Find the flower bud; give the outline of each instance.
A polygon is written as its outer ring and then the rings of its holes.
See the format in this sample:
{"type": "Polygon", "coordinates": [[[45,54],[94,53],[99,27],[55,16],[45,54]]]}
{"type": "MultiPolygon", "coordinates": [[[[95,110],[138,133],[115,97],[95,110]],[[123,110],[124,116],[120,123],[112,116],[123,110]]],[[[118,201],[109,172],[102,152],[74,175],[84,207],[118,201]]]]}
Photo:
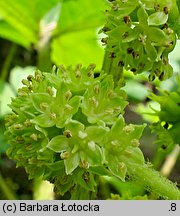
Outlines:
{"type": "Polygon", "coordinates": [[[13,128],[16,130],[22,130],[24,128],[22,124],[16,124],[12,126],[14,127],[13,128]]]}
{"type": "Polygon", "coordinates": [[[82,159],[80,166],[85,169],[88,169],[89,167],[89,163],[87,161],[83,160],[82,159]]]}
{"type": "Polygon", "coordinates": [[[48,86],[47,89],[47,93],[52,96],[54,95],[54,92],[51,86],[48,86]]]}
{"type": "Polygon", "coordinates": [[[118,95],[112,90],[111,90],[109,91],[108,91],[107,95],[109,99],[112,99],[118,95]]]}
{"type": "Polygon", "coordinates": [[[50,118],[53,120],[57,119],[56,118],[56,113],[51,112],[50,114],[50,118]]]}
{"type": "Polygon", "coordinates": [[[105,110],[105,113],[111,115],[115,114],[114,113],[114,109],[113,108],[109,108],[105,110]]]}
{"type": "Polygon", "coordinates": [[[119,163],[118,164],[118,169],[120,170],[124,170],[126,167],[125,163],[121,162],[119,163]]]}
{"type": "Polygon", "coordinates": [[[134,147],[139,147],[140,144],[138,140],[137,139],[133,139],[132,141],[131,139],[131,145],[134,147]]]}
{"type": "Polygon", "coordinates": [[[68,138],[71,138],[72,136],[72,134],[70,130],[66,130],[62,133],[68,138]]]}
{"type": "Polygon", "coordinates": [[[67,104],[65,104],[65,109],[63,109],[67,112],[74,110],[73,109],[73,107],[71,105],[67,104]]]}
{"type": "Polygon", "coordinates": [[[119,145],[119,141],[117,140],[113,140],[112,142],[111,140],[111,145],[115,146],[119,145]]]}
{"type": "Polygon", "coordinates": [[[131,124],[128,125],[123,128],[123,131],[127,134],[129,134],[133,132],[134,130],[134,126],[131,124]]]}
{"type": "Polygon", "coordinates": [[[23,79],[22,82],[23,85],[29,86],[30,84],[29,80],[25,79],[23,79]]]}
{"type": "Polygon", "coordinates": [[[97,94],[99,94],[100,89],[99,84],[98,84],[94,86],[94,92],[97,94]]]}
{"type": "Polygon", "coordinates": [[[38,139],[38,135],[33,133],[34,134],[31,134],[30,138],[34,140],[35,141],[39,140],[38,139]]]}
{"type": "Polygon", "coordinates": [[[70,153],[66,151],[66,152],[61,153],[60,157],[61,155],[61,159],[64,159],[62,160],[69,158],[70,157],[70,153]]]}
{"type": "Polygon", "coordinates": [[[133,152],[129,150],[125,150],[124,153],[127,157],[131,157],[133,154],[133,152]]]}
{"type": "Polygon", "coordinates": [[[40,108],[42,111],[46,111],[47,109],[48,107],[49,109],[49,105],[45,102],[44,102],[40,104],[40,108]]]}
{"type": "Polygon", "coordinates": [[[90,101],[90,102],[93,106],[98,107],[99,104],[95,97],[94,96],[88,100],[90,101]]]}
{"type": "Polygon", "coordinates": [[[30,75],[27,77],[27,81],[28,79],[31,83],[34,79],[35,78],[31,75],[30,75]]]}
{"type": "Polygon", "coordinates": [[[68,102],[69,100],[72,96],[72,94],[70,90],[69,90],[65,93],[65,97],[68,102]]]}

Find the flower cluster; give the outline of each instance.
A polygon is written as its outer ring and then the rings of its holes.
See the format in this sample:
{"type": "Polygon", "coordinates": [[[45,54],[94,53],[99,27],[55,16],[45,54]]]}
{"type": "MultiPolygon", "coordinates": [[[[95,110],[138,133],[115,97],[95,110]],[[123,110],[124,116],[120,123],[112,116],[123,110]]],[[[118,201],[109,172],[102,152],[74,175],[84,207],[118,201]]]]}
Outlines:
{"type": "Polygon", "coordinates": [[[128,70],[130,70],[135,73],[140,73],[146,71],[150,71],[149,78],[151,81],[155,79],[156,75],[161,80],[166,79],[172,75],[173,70],[170,64],[169,65],[168,55],[174,48],[176,41],[176,36],[168,23],[170,12],[171,14],[172,5],[175,4],[170,1],[156,1],[136,0],[133,1],[115,0],[110,2],[110,10],[106,10],[107,22],[101,31],[107,35],[107,38],[103,38],[102,41],[106,46],[106,50],[109,54],[109,58],[113,58],[117,68],[123,66],[128,70]]]}
{"type": "MultiPolygon", "coordinates": [[[[150,98],[154,101],[156,101],[160,106],[160,110],[154,110],[154,115],[156,115],[159,117],[159,121],[155,123],[151,126],[152,130],[157,132],[158,136],[156,141],[162,149],[165,149],[168,153],[175,145],[180,143],[179,130],[180,132],[180,88],[175,92],[171,92],[159,90],[162,94],[163,95],[156,95],[152,93],[151,94],[150,98]]],[[[180,85],[180,80],[179,82],[179,87],[180,85]]]]}
{"type": "Polygon", "coordinates": [[[87,68],[82,68],[80,64],[74,68],[61,66],[50,74],[36,70],[35,76],[29,76],[21,82],[25,85],[18,92],[18,96],[12,100],[10,107],[14,113],[6,117],[6,132],[10,145],[8,151],[8,155],[17,161],[17,166],[24,166],[30,178],[41,177],[53,181],[57,184],[64,185],[59,191],[63,194],[72,187],[79,185],[84,188],[93,191],[96,184],[93,174],[100,174],[105,173],[109,175],[115,175],[124,181],[127,169],[126,164],[126,160],[131,162],[131,158],[135,156],[137,163],[145,163],[142,154],[138,147],[141,134],[144,126],[132,125],[125,125],[122,115],[127,104],[125,100],[126,95],[119,87],[114,88],[113,79],[111,75],[102,74],[94,76],[94,65],[91,65],[87,68]]]}

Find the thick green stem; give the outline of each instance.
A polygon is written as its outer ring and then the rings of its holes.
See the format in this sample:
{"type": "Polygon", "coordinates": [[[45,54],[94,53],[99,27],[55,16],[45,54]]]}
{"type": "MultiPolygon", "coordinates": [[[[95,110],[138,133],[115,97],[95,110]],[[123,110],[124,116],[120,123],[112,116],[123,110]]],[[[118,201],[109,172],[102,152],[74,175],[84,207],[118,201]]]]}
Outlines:
{"type": "Polygon", "coordinates": [[[6,199],[11,200],[17,200],[17,198],[7,185],[4,179],[0,173],[0,187],[6,198],[6,199]]]}
{"type": "Polygon", "coordinates": [[[119,60],[118,56],[115,56],[115,53],[109,52],[106,48],[105,52],[102,68],[102,69],[105,73],[110,74],[113,76],[114,84],[115,82],[115,88],[117,85],[122,86],[124,85],[123,72],[123,63],[120,61],[119,60]]]}
{"type": "Polygon", "coordinates": [[[52,67],[52,65],[50,59],[50,52],[51,54],[50,47],[50,42],[47,42],[44,46],[40,47],[39,46],[38,53],[38,68],[41,70],[46,72],[51,71],[52,67]]]}
{"type": "Polygon", "coordinates": [[[128,170],[130,174],[131,175],[137,180],[138,180],[140,184],[141,184],[148,190],[159,196],[161,196],[166,199],[173,200],[179,200],[180,198],[180,191],[176,186],[176,185],[166,178],[162,176],[161,175],[159,172],[154,170],[146,165],[134,165],[130,164],[132,165],[128,165],[128,170]]]}
{"type": "Polygon", "coordinates": [[[17,45],[16,44],[12,44],[11,49],[10,47],[9,53],[6,59],[2,69],[1,71],[1,75],[0,78],[5,81],[7,79],[10,66],[15,53],[16,53],[17,47],[17,45]]]}

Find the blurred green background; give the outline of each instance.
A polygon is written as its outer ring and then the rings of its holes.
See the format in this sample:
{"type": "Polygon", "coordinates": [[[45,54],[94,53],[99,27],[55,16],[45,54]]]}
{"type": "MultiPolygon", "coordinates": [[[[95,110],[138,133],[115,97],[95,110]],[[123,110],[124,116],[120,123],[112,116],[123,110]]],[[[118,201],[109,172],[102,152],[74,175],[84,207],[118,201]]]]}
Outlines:
{"type": "MultiPolygon", "coordinates": [[[[93,0],[89,1],[81,0],[34,0],[30,1],[24,0],[0,0],[0,122],[0,199],[9,199],[13,198],[20,199],[30,199],[37,198],[36,194],[39,189],[40,182],[29,181],[23,168],[16,168],[14,161],[8,159],[5,153],[8,146],[7,141],[4,137],[4,116],[10,112],[8,105],[11,101],[11,97],[15,97],[18,88],[22,86],[21,80],[29,75],[34,73],[35,68],[45,71],[50,71],[53,65],[74,65],[80,63],[86,66],[91,63],[97,64],[96,70],[100,71],[103,59],[104,49],[100,42],[102,36],[98,32],[105,22],[104,10],[108,7],[106,0],[93,0]]],[[[152,117],[141,113],[148,111],[149,103],[155,108],[158,104],[153,104],[147,99],[149,89],[155,91],[155,86],[159,86],[163,89],[170,90],[176,89],[177,85],[174,77],[160,84],[156,79],[153,83],[149,83],[145,75],[140,75],[135,77],[130,72],[125,72],[127,84],[124,88],[127,92],[130,103],[126,111],[126,121],[133,123],[140,123],[145,120],[148,123],[157,120],[152,117]]],[[[153,143],[155,139],[155,135],[151,135],[148,126],[143,135],[141,147],[147,160],[153,160],[154,154],[156,147],[153,143]]],[[[178,43],[176,48],[170,57],[175,73],[179,73],[180,59],[179,53],[180,47],[178,43]]],[[[180,177],[178,174],[178,161],[170,177],[173,180],[180,182],[180,177]]],[[[117,183],[108,179],[111,188],[114,193],[118,193],[118,188],[117,183]]],[[[155,163],[158,170],[161,163],[159,161],[155,163]]],[[[127,184],[124,188],[127,194],[127,184]]],[[[128,185],[129,189],[132,185],[128,185]]]]}

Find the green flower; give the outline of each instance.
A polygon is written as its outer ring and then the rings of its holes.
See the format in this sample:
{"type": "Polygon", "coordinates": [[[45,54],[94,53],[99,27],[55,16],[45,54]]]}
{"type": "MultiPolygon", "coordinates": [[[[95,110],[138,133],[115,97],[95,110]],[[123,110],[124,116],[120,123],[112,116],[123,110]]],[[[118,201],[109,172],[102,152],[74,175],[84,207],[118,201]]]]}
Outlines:
{"type": "Polygon", "coordinates": [[[160,121],[164,121],[171,124],[179,123],[180,119],[180,105],[179,107],[180,100],[180,96],[179,92],[173,92],[161,91],[159,88],[159,91],[164,95],[156,95],[152,93],[151,94],[149,97],[150,98],[154,101],[158,102],[160,105],[160,111],[156,110],[154,110],[156,115],[158,115],[160,119],[160,121]]]}
{"type": "Polygon", "coordinates": [[[143,129],[144,129],[145,125],[136,125],[128,124],[130,125],[125,125],[124,120],[122,116],[119,117],[119,118],[114,124],[111,129],[108,133],[106,142],[104,142],[105,156],[106,163],[109,169],[112,173],[123,181],[125,180],[125,178],[127,170],[127,164],[134,163],[141,164],[145,163],[144,162],[144,158],[142,153],[138,147],[139,147],[139,138],[141,137],[143,129]]]}
{"type": "Polygon", "coordinates": [[[73,198],[78,194],[82,198],[88,191],[95,192],[96,184],[95,180],[97,175],[114,175],[124,180],[127,169],[127,163],[142,163],[143,161],[141,153],[138,147],[139,143],[139,138],[142,132],[143,126],[125,125],[122,116],[125,106],[127,105],[125,92],[118,87],[114,88],[113,76],[102,73],[96,78],[94,76],[94,66],[91,65],[87,68],[82,68],[78,65],[75,69],[62,67],[49,73],[35,72],[35,76],[29,76],[23,82],[24,86],[18,92],[18,96],[12,100],[11,107],[13,113],[6,117],[6,135],[9,141],[10,146],[7,153],[13,159],[17,161],[17,165],[24,167],[30,178],[40,177],[55,182],[55,186],[63,196],[69,189],[73,198]]]}
{"type": "Polygon", "coordinates": [[[66,122],[67,121],[71,119],[73,115],[77,112],[80,105],[81,100],[81,96],[77,96],[71,97],[72,94],[65,84],[65,83],[62,82],[59,87],[56,91],[56,95],[53,97],[46,93],[34,93],[30,95],[33,104],[35,108],[40,114],[33,119],[32,122],[42,127],[51,127],[55,125],[59,128],[63,128],[66,122]]]}
{"type": "Polygon", "coordinates": [[[125,92],[119,89],[120,88],[114,89],[114,85],[113,81],[112,76],[106,76],[101,82],[99,81],[95,82],[91,87],[92,88],[88,88],[84,95],[84,99],[81,106],[82,108],[82,112],[87,116],[88,120],[88,122],[92,124],[96,123],[101,124],[105,123],[106,124],[113,124],[116,120],[118,115],[123,113],[123,111],[127,103],[124,99],[125,99],[125,92]]]}
{"type": "MultiPolygon", "coordinates": [[[[72,93],[77,94],[83,94],[84,92],[87,88],[92,86],[95,80],[94,79],[94,74],[95,64],[91,64],[86,68],[85,68],[81,66],[83,65],[79,64],[74,68],[71,66],[66,69],[63,65],[60,66],[57,72],[57,74],[61,81],[63,80],[67,87],[72,93]]],[[[100,79],[101,81],[101,76],[97,78],[96,79],[96,80],[100,79]]]]}
{"type": "MultiPolygon", "coordinates": [[[[52,138],[48,144],[47,147],[57,153],[60,153],[60,156],[64,161],[67,176],[69,174],[70,174],[79,166],[87,169],[90,166],[99,166],[103,164],[103,155],[102,148],[96,143],[96,139],[94,136],[92,140],[90,136],[89,138],[89,133],[95,132],[96,128],[90,127],[85,128],[85,126],[79,122],[74,120],[71,120],[65,127],[65,131],[64,129],[63,135],[59,135],[52,138]]],[[[105,129],[101,129],[105,134],[106,130],[105,129]]]]}
{"type": "MultiPolygon", "coordinates": [[[[180,101],[180,92],[179,88],[176,92],[171,92],[163,91],[159,89],[159,91],[163,94],[161,95],[156,95],[152,93],[149,97],[150,98],[154,101],[156,101],[160,106],[160,110],[154,110],[154,115],[158,116],[159,117],[159,121],[153,124],[151,127],[152,130],[157,132],[157,139],[156,143],[163,149],[167,152],[171,151],[174,145],[180,143],[179,133],[180,129],[180,105],[179,107],[180,101]]],[[[179,83],[178,83],[180,86],[180,81],[179,83]]]]}

